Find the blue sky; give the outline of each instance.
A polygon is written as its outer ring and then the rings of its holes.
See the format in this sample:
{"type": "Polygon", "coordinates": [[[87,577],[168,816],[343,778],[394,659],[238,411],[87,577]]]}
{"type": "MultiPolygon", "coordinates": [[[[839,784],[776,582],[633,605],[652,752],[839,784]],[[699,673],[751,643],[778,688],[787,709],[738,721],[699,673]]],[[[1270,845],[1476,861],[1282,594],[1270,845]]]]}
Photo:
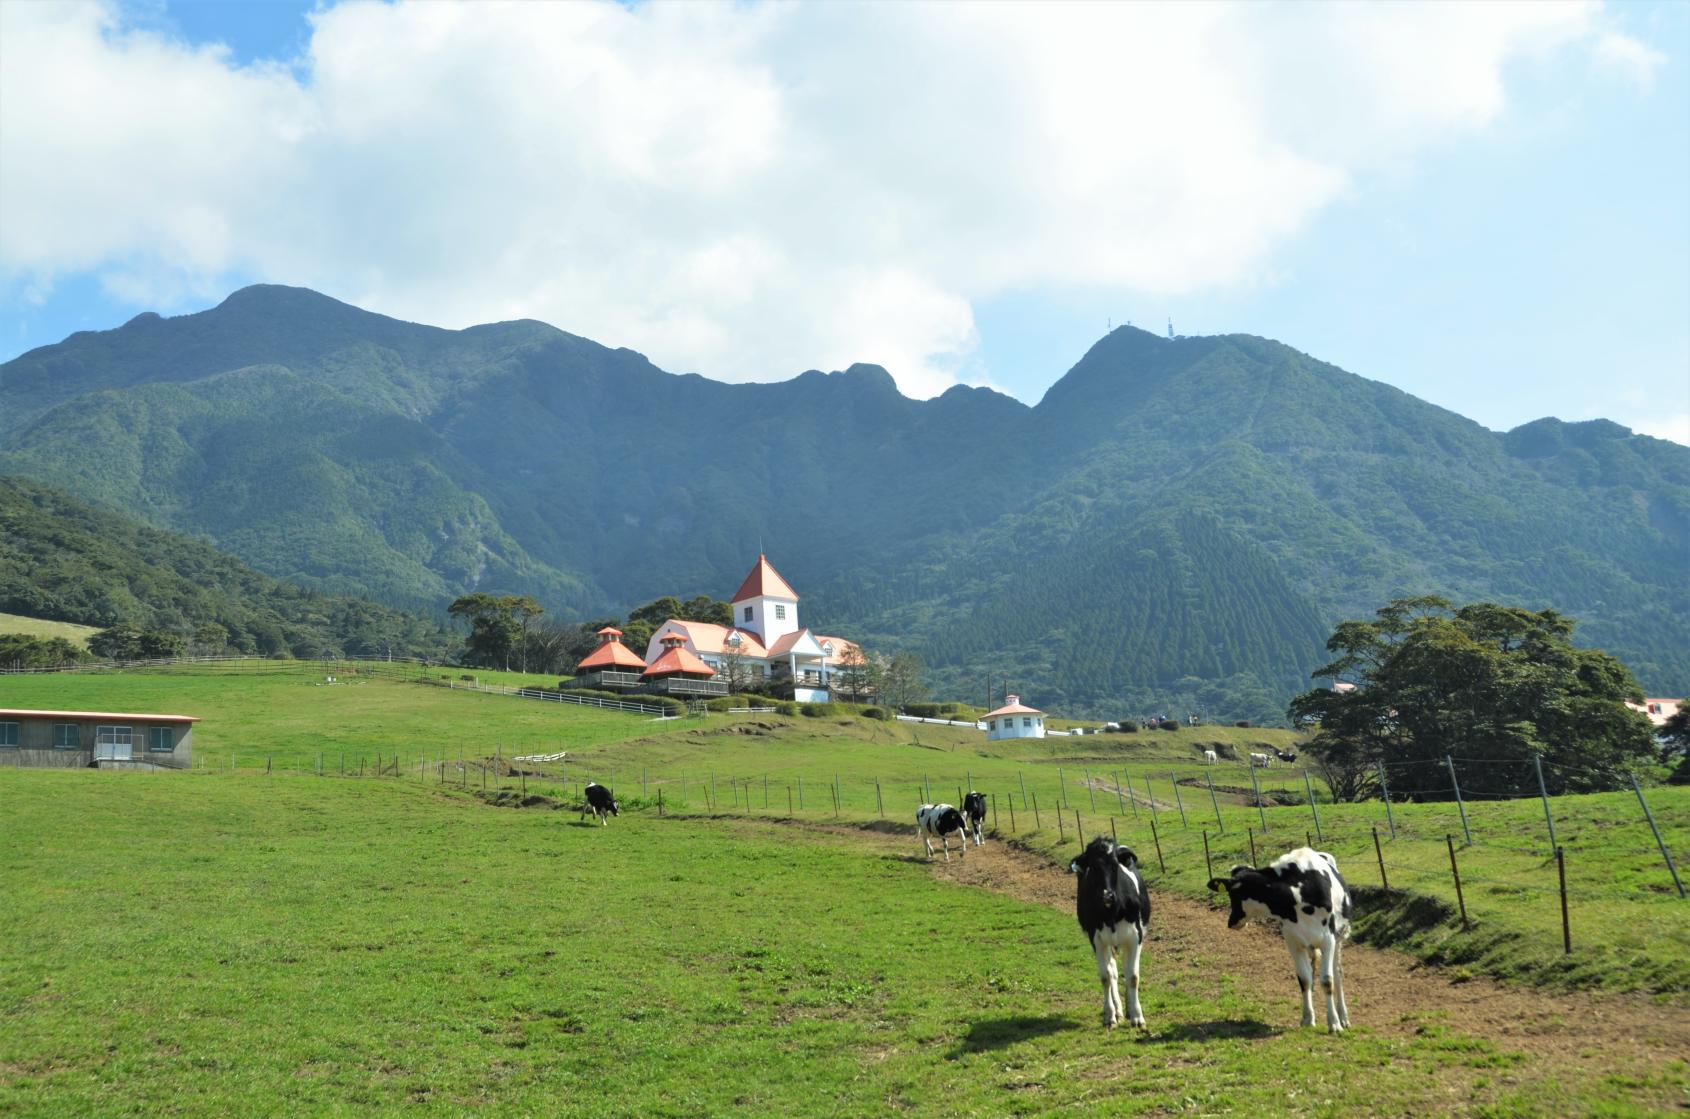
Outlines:
{"type": "Polygon", "coordinates": [[[916,396],[967,380],[1035,401],[1113,321],[1190,334],[1263,334],[1501,429],[1544,415],[1614,418],[1637,429],[1690,442],[1690,5],[1283,8],[1263,23],[1262,8],[890,8],[836,6],[332,6],[164,1],[35,17],[24,4],[0,9],[0,46],[59,63],[33,72],[19,53],[0,75],[0,358],[148,311],[197,311],[248,281],[299,283],[396,316],[453,326],[522,315],[646,353],[665,368],[745,381],[877,360],[916,396]]]}

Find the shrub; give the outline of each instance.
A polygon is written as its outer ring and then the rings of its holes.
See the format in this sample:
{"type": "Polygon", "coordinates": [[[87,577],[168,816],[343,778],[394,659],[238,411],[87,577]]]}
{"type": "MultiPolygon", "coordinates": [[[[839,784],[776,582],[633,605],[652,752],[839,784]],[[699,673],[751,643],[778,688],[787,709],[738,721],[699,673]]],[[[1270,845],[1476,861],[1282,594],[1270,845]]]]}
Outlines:
{"type": "Polygon", "coordinates": [[[462,681],[475,682],[476,678],[473,674],[461,674],[458,679],[462,681]]]}
{"type": "Polygon", "coordinates": [[[1235,727],[1244,728],[1249,728],[1251,724],[1248,720],[1240,720],[1235,723],[1235,727]]]}
{"type": "Polygon", "coordinates": [[[863,717],[877,720],[885,720],[887,717],[884,709],[877,706],[868,706],[861,709],[861,714],[863,717]]]}
{"type": "Polygon", "coordinates": [[[1159,729],[1166,731],[1175,731],[1179,729],[1179,724],[1176,720],[1168,719],[1164,719],[1158,725],[1159,729]]]}
{"type": "Polygon", "coordinates": [[[799,705],[791,701],[783,701],[773,704],[780,714],[788,716],[795,716],[799,714],[799,705]]]}
{"type": "Polygon", "coordinates": [[[1120,722],[1117,726],[1118,733],[1135,734],[1139,731],[1139,727],[1137,723],[1131,720],[1120,722]]]}
{"type": "Polygon", "coordinates": [[[806,717],[818,717],[826,714],[826,704],[814,703],[805,703],[800,706],[800,713],[806,717]]]}
{"type": "Polygon", "coordinates": [[[711,698],[706,703],[706,709],[712,712],[724,713],[737,706],[744,706],[734,696],[711,698]]]}
{"type": "Polygon", "coordinates": [[[931,702],[920,702],[906,705],[903,713],[920,718],[945,718],[945,705],[931,702]]]}

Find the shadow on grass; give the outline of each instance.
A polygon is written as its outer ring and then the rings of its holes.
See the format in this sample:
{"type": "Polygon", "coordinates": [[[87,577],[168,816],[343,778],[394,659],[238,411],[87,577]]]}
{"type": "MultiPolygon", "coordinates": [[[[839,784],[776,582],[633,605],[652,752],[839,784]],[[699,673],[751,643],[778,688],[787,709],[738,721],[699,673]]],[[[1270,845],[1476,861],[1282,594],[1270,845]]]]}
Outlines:
{"type": "Polygon", "coordinates": [[[1015,1016],[1011,1017],[986,1020],[974,1023],[960,1042],[952,1057],[1002,1048],[1024,1040],[1080,1028],[1071,1018],[1059,1016],[1015,1016]]]}
{"type": "Polygon", "coordinates": [[[1281,1035],[1285,1030],[1254,1019],[1230,1019],[1201,1022],[1186,1023],[1155,1030],[1143,1039],[1146,1043],[1156,1043],[1266,1038],[1281,1035]]]}
{"type": "Polygon", "coordinates": [[[566,822],[567,826],[579,828],[602,828],[607,826],[591,819],[585,820],[579,819],[566,822]]]}

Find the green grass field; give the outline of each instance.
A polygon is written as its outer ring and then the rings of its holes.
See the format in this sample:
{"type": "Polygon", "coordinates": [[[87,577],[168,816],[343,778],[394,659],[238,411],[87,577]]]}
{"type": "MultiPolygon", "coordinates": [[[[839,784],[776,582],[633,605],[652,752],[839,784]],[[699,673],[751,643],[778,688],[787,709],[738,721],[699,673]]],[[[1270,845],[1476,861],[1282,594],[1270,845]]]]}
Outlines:
{"type": "Polygon", "coordinates": [[[41,1116],[293,1114],[822,1115],[1427,1115],[1646,1115],[1686,1101],[1685,1064],[1620,1068],[1535,1055],[1530,1043],[1499,1043],[1437,1016],[1363,1024],[1344,1038],[1295,1028],[1288,976],[1258,991],[1155,939],[1145,951],[1147,1035],[1102,1032],[1091,958],[1068,912],[938,880],[898,839],[808,831],[767,821],[622,815],[609,829],[577,823],[574,813],[498,809],[453,789],[411,781],[250,774],[0,770],[6,860],[1,862],[0,1113],[41,1116]]]}
{"type": "MultiPolygon", "coordinates": [[[[1371,830],[1377,826],[1393,893],[1370,895],[1359,935],[1431,960],[1534,985],[1653,992],[1681,1006],[1690,998],[1690,904],[1679,897],[1632,793],[1555,798],[1558,839],[1566,851],[1573,955],[1564,955],[1556,872],[1540,806],[1536,799],[1468,805],[1475,844],[1464,847],[1460,815],[1450,802],[1396,806],[1393,840],[1382,803],[1338,804],[1298,770],[1276,767],[1252,775],[1279,805],[1260,811],[1250,806],[1251,772],[1236,762],[1208,768],[1195,762],[1206,743],[1243,753],[1256,744],[1288,745],[1287,732],[1213,727],[988,744],[977,730],[864,719],[721,715],[670,721],[344,673],[332,686],[310,665],[254,661],[239,667],[0,678],[0,705],[157,710],[200,715],[195,759],[204,770],[291,773],[374,770],[378,756],[417,783],[500,784],[573,799],[587,778],[613,786],[629,810],[655,813],[659,795],[668,813],[722,818],[787,816],[824,822],[907,821],[923,799],[952,800],[969,784],[992,794],[998,832],[1055,861],[1066,861],[1078,837],[1112,829],[1143,856],[1151,882],[1162,888],[1202,897],[1207,879],[1238,861],[1263,861],[1307,838],[1337,855],[1349,882],[1360,889],[1381,885],[1371,830]],[[1445,835],[1454,835],[1472,928],[1460,925],[1445,835]],[[511,774],[510,757],[568,750],[566,764],[522,766],[529,776],[511,774]]],[[[1652,788],[1649,800],[1682,873],[1690,872],[1690,788],[1652,788]]]]}
{"type": "Polygon", "coordinates": [[[20,634],[40,638],[60,637],[85,649],[89,638],[99,631],[97,627],[88,626],[4,613],[0,613],[0,634],[20,634]]]}

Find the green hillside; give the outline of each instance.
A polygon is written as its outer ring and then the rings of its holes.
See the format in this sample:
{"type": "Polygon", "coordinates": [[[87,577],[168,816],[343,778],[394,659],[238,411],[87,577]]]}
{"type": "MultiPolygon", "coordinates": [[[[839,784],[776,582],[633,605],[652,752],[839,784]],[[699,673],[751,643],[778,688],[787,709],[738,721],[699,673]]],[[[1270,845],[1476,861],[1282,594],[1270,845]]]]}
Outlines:
{"type": "Polygon", "coordinates": [[[299,288],[251,287],[204,313],[76,335],[0,366],[0,466],[222,546],[264,572],[325,591],[435,608],[466,590],[537,594],[552,616],[599,616],[665,594],[730,594],[761,545],[804,596],[804,620],[882,647],[921,652],[944,694],[979,696],[988,676],[1008,677],[1035,702],[1073,714],[1192,708],[1222,718],[1273,719],[1318,663],[1330,625],[1411,593],[1557,609],[1577,619],[1581,638],[1621,656],[1653,695],[1690,691],[1690,654],[1673,621],[1690,614],[1690,450],[1599,421],[1571,425],[1547,418],[1504,435],[1266,339],[1244,336],[1168,339],[1122,327],[1098,342],[1033,408],[985,389],[955,388],[930,401],[909,400],[873,365],[770,384],[731,385],[663,372],[641,357],[528,321],[448,331],[378,317],[299,288]]]}
{"type": "Polygon", "coordinates": [[[0,612],[0,632],[36,633],[40,623],[73,623],[83,645],[90,630],[122,624],[180,635],[202,653],[284,654],[301,657],[350,654],[440,656],[453,639],[441,625],[362,599],[326,595],[265,576],[205,543],[149,527],[23,478],[0,476],[0,612]],[[11,613],[38,620],[37,628],[14,628],[4,622],[11,613]]]}

